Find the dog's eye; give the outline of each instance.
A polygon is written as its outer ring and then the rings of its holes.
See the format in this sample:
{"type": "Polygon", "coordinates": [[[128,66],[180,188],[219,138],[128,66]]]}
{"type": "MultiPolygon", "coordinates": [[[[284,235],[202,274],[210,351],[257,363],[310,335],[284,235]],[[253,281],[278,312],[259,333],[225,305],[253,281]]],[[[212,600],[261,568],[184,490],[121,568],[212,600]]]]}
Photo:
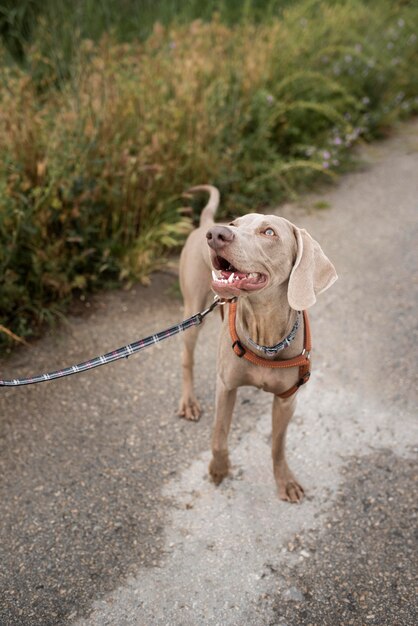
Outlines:
{"type": "Polygon", "coordinates": [[[276,235],[275,231],[271,228],[268,228],[264,230],[263,233],[264,234],[268,236],[274,236],[276,235]]]}
{"type": "Polygon", "coordinates": [[[231,226],[236,227],[236,224],[232,222],[227,225],[231,226]]]}

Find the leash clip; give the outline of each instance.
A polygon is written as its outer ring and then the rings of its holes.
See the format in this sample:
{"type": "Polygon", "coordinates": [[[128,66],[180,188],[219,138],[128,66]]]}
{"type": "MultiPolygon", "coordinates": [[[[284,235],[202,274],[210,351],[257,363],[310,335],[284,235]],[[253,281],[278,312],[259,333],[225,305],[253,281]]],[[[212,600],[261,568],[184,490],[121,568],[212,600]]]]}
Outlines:
{"type": "Polygon", "coordinates": [[[216,295],[213,302],[208,308],[207,308],[195,316],[199,319],[199,323],[201,323],[202,322],[204,317],[214,310],[218,305],[223,304],[223,303],[216,295]]]}
{"type": "Polygon", "coordinates": [[[223,306],[224,305],[232,303],[237,301],[238,299],[238,297],[234,297],[229,299],[222,299],[218,297],[220,296],[215,295],[214,297],[214,301],[218,302],[216,303],[223,306]]]}

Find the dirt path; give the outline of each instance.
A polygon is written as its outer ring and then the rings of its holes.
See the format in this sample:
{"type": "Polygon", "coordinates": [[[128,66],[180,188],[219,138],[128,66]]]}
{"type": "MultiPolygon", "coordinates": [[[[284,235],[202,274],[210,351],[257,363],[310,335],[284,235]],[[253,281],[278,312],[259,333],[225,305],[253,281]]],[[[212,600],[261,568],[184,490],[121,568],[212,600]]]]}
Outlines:
{"type": "MultiPolygon", "coordinates": [[[[319,196],[331,206],[321,211],[309,209],[319,197],[304,199],[303,206],[285,206],[278,211],[316,236],[338,269],[339,282],[320,298],[312,313],[315,359],[313,381],[300,393],[299,408],[288,437],[289,460],[309,495],[300,507],[277,501],[270,464],[270,396],[252,389],[240,389],[231,440],[233,476],[216,489],[208,480],[206,471],[213,406],[217,316],[208,319],[201,334],[197,360],[197,383],[205,412],[198,425],[175,418],[178,397],[180,339],[173,339],[131,359],[65,380],[0,393],[0,624],[11,625],[214,625],[230,626],[371,624],[411,626],[418,622],[414,595],[417,499],[412,460],[418,447],[416,386],[418,226],[418,123],[401,126],[394,138],[363,150],[365,166],[319,196]]],[[[91,304],[89,316],[70,318],[68,326],[0,364],[4,377],[45,371],[99,354],[167,326],[182,318],[181,303],[173,293],[174,278],[163,274],[150,288],[104,295],[91,304]]]]}

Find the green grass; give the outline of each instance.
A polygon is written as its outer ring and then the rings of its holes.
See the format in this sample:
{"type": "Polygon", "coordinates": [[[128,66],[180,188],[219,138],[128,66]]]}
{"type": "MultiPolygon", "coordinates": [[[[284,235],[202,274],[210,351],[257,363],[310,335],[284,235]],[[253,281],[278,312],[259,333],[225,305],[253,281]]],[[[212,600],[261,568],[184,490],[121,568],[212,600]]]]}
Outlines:
{"type": "MultiPolygon", "coordinates": [[[[24,15],[15,17],[14,27],[20,34],[20,53],[13,51],[11,29],[2,32],[7,43],[0,51],[0,325],[25,338],[59,315],[73,297],[92,290],[136,280],[146,281],[152,270],[163,265],[166,254],[180,244],[191,227],[193,212],[180,196],[191,185],[209,182],[221,188],[224,212],[235,214],[276,204],[298,190],[308,189],[318,179],[333,177],[349,163],[352,144],[384,135],[397,120],[418,111],[418,45],[417,40],[418,8],[408,3],[303,0],[291,3],[217,3],[218,13],[211,17],[213,4],[205,5],[205,20],[191,20],[198,8],[197,2],[184,3],[177,14],[174,3],[93,2],[63,3],[65,20],[53,15],[57,4],[46,2],[43,9],[33,0],[33,28],[24,29],[24,15]]],[[[11,338],[0,327],[0,337],[7,343],[11,338]]]]}
{"type": "Polygon", "coordinates": [[[291,4],[293,0],[208,0],[204,2],[198,0],[21,0],[17,3],[13,0],[0,0],[0,32],[8,49],[13,56],[21,61],[25,58],[25,48],[29,42],[40,41],[40,33],[44,29],[51,33],[49,54],[65,73],[77,47],[77,38],[87,38],[97,42],[104,33],[111,33],[118,42],[146,39],[152,31],[154,24],[158,22],[165,26],[189,23],[196,19],[211,20],[214,14],[218,15],[222,22],[231,25],[244,20],[265,21],[282,13],[284,8],[291,4]]]}

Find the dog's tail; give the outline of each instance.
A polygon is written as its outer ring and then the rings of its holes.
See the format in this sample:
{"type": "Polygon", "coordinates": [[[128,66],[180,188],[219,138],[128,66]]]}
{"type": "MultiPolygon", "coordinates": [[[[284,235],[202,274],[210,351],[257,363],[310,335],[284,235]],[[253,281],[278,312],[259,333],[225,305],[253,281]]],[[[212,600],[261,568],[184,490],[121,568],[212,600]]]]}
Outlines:
{"type": "Polygon", "coordinates": [[[209,226],[213,224],[215,215],[219,205],[220,199],[220,195],[219,190],[215,187],[211,185],[199,185],[189,189],[187,193],[193,193],[203,191],[209,192],[209,199],[202,211],[200,219],[200,226],[204,227],[209,226]]]}

